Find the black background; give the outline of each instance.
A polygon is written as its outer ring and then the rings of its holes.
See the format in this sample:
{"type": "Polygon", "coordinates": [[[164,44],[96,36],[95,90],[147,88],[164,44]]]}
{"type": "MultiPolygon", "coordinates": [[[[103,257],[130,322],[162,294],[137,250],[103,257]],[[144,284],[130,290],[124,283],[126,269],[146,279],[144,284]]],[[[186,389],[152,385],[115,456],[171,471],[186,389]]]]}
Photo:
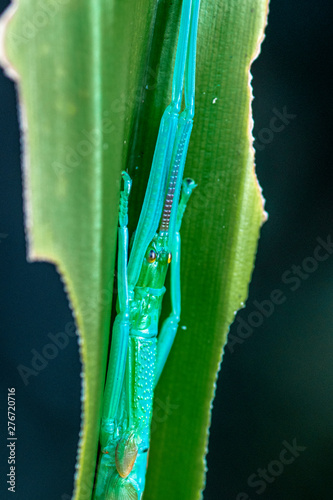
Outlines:
{"type": "MultiPolygon", "coordinates": [[[[239,313],[230,333],[237,337],[240,320],[250,323],[257,304],[269,299],[273,290],[281,290],[284,299],[242,343],[227,346],[218,382],[211,427],[205,500],[240,500],[260,498],[272,500],[319,500],[332,498],[333,484],[333,326],[333,254],[318,264],[318,269],[309,272],[318,237],[326,241],[332,231],[332,141],[331,137],[332,103],[331,59],[332,47],[332,10],[326,0],[305,1],[272,0],[266,36],[261,55],[252,68],[253,78],[257,173],[264,193],[269,219],[262,229],[256,264],[246,308],[239,313]],[[303,449],[295,459],[281,470],[276,462],[287,441],[291,445],[295,440],[303,449]],[[259,469],[269,469],[265,490],[259,495],[247,482],[259,469]],[[284,109],[293,116],[281,131],[272,133],[272,118],[284,109]],[[302,266],[304,275],[297,281],[287,281],[296,270],[294,266],[302,266]],[[269,470],[277,471],[274,478],[269,470]]],[[[72,318],[59,276],[52,265],[44,263],[27,264],[23,222],[19,135],[14,84],[0,72],[0,157],[1,179],[0,195],[1,419],[0,498],[16,498],[20,500],[69,500],[72,488],[77,441],[80,423],[80,364],[76,339],[71,337],[69,345],[36,376],[30,376],[26,387],[16,369],[19,364],[30,366],[33,348],[40,352],[51,333],[62,332],[72,318]],[[15,387],[17,402],[17,492],[15,496],[7,492],[5,475],[7,471],[5,441],[7,387],[15,387]]],[[[0,10],[9,2],[0,0],[0,10]]]]}

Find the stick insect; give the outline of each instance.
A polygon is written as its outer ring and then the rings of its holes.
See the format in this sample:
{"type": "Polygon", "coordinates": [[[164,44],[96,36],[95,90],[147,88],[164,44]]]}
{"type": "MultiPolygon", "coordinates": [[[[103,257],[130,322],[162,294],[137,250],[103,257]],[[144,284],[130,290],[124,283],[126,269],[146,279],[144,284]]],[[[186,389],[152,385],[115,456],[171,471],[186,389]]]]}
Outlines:
{"type": "Polygon", "coordinates": [[[199,0],[183,0],[179,34],[173,78],[171,102],[164,112],[161,121],[150,174],[143,205],[130,254],[128,260],[128,201],[132,181],[126,172],[122,173],[124,185],[120,200],[118,237],[118,312],[112,330],[112,339],[104,398],[100,437],[101,452],[93,500],[141,500],[144,489],[149,446],[153,399],[153,392],[163,369],[175,337],[180,319],[180,228],[184,212],[191,193],[196,186],[192,179],[182,180],[188,146],[193,125],[194,109],[196,48],[199,7],[199,0]],[[158,326],[163,296],[166,290],[164,284],[170,262],[171,272],[171,312],[158,334],[158,326]],[[185,107],[181,110],[184,89],[185,107]]]}

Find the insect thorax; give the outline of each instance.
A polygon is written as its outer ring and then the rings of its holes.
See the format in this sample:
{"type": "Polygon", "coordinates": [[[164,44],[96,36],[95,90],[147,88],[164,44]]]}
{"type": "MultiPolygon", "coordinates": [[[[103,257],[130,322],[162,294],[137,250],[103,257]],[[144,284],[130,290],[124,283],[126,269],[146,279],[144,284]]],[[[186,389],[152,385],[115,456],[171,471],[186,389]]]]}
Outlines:
{"type": "Polygon", "coordinates": [[[162,304],[163,297],[165,292],[165,286],[159,289],[154,289],[147,287],[136,287],[132,293],[130,299],[130,336],[141,336],[147,338],[155,337],[158,333],[158,325],[162,304]]]}

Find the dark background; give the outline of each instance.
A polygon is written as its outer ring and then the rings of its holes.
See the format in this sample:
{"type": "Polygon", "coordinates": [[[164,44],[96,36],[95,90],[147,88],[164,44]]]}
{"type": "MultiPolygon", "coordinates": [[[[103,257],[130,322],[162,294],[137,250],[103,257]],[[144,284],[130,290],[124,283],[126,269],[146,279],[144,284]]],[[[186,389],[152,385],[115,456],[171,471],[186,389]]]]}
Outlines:
{"type": "MultiPolygon", "coordinates": [[[[266,36],[261,55],[252,68],[253,78],[257,173],[265,196],[269,219],[262,229],[256,264],[246,308],[240,311],[230,334],[239,337],[240,318],[249,325],[260,302],[269,300],[273,290],[281,290],[284,301],[273,309],[266,303],[267,315],[243,342],[227,346],[218,382],[211,427],[205,500],[240,500],[261,498],[272,500],[319,500],[333,498],[333,326],[333,255],[320,262],[311,260],[320,237],[325,241],[332,233],[332,140],[331,136],[332,104],[331,59],[332,47],[332,9],[325,0],[294,2],[283,0],[272,0],[266,36]],[[281,467],[280,452],[296,441],[300,449],[292,462],[281,467]],[[279,132],[272,130],[272,118],[284,110],[292,116],[279,132]],[[263,491],[248,484],[248,477],[259,474],[258,469],[267,470],[267,480],[261,483],[263,491]],[[301,273],[297,282],[290,279],[293,273],[301,273]]],[[[1,178],[0,195],[1,413],[1,459],[0,498],[16,498],[24,500],[69,500],[72,489],[75,458],[80,421],[80,364],[76,339],[71,338],[68,346],[37,375],[29,377],[26,387],[17,370],[17,365],[31,366],[32,348],[40,352],[51,333],[63,332],[66,324],[72,320],[61,282],[53,266],[45,263],[27,264],[23,221],[19,137],[14,84],[0,72],[0,158],[1,178]],[[5,475],[7,471],[5,440],[7,387],[16,387],[17,411],[17,494],[12,497],[7,490],[5,475]]],[[[0,0],[0,11],[9,2],[0,0]]]]}

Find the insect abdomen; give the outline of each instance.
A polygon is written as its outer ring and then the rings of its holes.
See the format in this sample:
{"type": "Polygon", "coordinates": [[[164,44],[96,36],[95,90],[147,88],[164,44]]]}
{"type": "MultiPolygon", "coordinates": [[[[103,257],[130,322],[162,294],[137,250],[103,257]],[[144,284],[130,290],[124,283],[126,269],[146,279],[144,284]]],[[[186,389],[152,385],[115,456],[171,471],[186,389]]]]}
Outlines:
{"type": "Polygon", "coordinates": [[[105,500],[139,500],[138,494],[135,488],[129,480],[121,478],[117,473],[110,477],[107,489],[105,500]]]}
{"type": "Polygon", "coordinates": [[[156,354],[156,338],[147,339],[140,337],[131,337],[131,348],[133,349],[134,357],[134,388],[133,401],[135,420],[139,428],[149,429],[152,412],[154,379],[155,374],[156,354]]]}

